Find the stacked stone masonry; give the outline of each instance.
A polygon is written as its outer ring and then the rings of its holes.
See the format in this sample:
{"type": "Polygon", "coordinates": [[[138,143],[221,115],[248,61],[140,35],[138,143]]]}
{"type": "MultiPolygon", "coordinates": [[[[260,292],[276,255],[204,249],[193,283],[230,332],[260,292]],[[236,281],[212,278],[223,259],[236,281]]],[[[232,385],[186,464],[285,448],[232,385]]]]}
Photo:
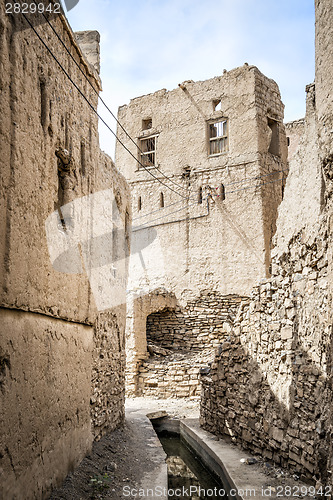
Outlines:
{"type": "Polygon", "coordinates": [[[332,325],[330,321],[330,306],[328,266],[328,248],[331,243],[332,220],[326,216],[323,222],[322,232],[310,246],[302,242],[302,233],[298,234],[290,243],[288,251],[273,262],[272,269],[273,276],[254,289],[250,301],[244,301],[240,307],[230,339],[222,345],[221,354],[216,357],[209,374],[202,377],[203,390],[201,408],[201,424],[210,431],[221,434],[226,434],[245,448],[263,455],[281,465],[292,468],[310,478],[319,478],[327,485],[331,450],[331,407],[332,402],[331,371],[331,357],[332,325]]]}
{"type": "Polygon", "coordinates": [[[147,320],[147,340],[149,356],[139,368],[137,394],[148,396],[157,396],[162,398],[175,397],[187,397],[193,399],[199,399],[201,389],[199,377],[200,369],[213,361],[215,353],[222,341],[226,339],[230,333],[238,307],[242,299],[237,296],[222,297],[218,292],[203,292],[199,299],[191,301],[183,308],[177,306],[174,310],[170,309],[148,315],[147,320]]]}

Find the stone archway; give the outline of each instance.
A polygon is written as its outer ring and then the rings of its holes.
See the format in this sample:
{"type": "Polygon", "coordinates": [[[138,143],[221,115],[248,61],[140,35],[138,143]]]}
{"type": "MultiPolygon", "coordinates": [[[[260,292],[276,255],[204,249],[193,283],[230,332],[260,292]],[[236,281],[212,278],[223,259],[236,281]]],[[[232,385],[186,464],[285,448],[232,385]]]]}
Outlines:
{"type": "Polygon", "coordinates": [[[176,308],[177,300],[174,294],[161,289],[157,289],[148,294],[137,296],[133,294],[128,294],[127,307],[126,334],[126,396],[137,396],[138,384],[138,370],[143,360],[147,359],[148,356],[146,330],[146,321],[148,315],[167,309],[172,310],[176,308]]]}

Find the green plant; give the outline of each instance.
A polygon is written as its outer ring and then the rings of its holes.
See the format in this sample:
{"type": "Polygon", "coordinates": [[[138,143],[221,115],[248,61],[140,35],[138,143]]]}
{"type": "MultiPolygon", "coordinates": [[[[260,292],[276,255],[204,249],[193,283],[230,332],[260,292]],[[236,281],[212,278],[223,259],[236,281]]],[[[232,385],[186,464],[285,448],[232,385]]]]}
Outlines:
{"type": "Polygon", "coordinates": [[[90,485],[93,491],[93,496],[90,498],[101,498],[100,496],[96,497],[97,493],[102,493],[109,489],[111,480],[112,478],[106,473],[102,475],[97,475],[93,477],[90,478],[90,485]]]}

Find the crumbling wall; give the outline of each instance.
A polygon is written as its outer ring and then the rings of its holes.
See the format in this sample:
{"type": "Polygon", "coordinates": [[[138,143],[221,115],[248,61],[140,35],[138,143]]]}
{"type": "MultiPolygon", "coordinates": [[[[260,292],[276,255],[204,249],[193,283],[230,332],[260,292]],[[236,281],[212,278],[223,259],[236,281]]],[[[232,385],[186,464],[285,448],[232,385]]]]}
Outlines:
{"type": "Polygon", "coordinates": [[[323,180],[321,164],[319,155],[316,111],[315,84],[306,86],[306,115],[304,123],[304,133],[301,138],[297,149],[289,160],[289,171],[284,192],[284,198],[279,208],[279,213],[277,221],[277,231],[274,240],[273,256],[287,251],[289,241],[303,229],[303,239],[313,239],[318,232],[318,223],[323,204],[323,180]]]}
{"type": "Polygon", "coordinates": [[[290,162],[294,155],[296,153],[305,130],[305,122],[304,118],[290,122],[285,123],[285,127],[287,139],[288,147],[288,161],[290,162]]]}
{"type": "Polygon", "coordinates": [[[333,208],[332,201],[333,183],[330,132],[333,123],[331,90],[332,84],[332,4],[327,0],[317,1],[316,6],[316,84],[307,86],[307,110],[304,126],[304,134],[290,162],[290,171],[286,184],[284,198],[279,208],[271,269],[272,277],[254,288],[249,302],[241,306],[230,341],[223,344],[221,354],[217,356],[210,372],[202,378],[203,392],[201,414],[201,424],[216,433],[228,434],[237,443],[295,471],[318,486],[332,487],[332,298],[333,268],[332,235],[333,208]]]}
{"type": "MultiPolygon", "coordinates": [[[[0,5],[0,99],[2,114],[0,126],[0,222],[3,232],[0,242],[0,337],[1,377],[0,498],[44,498],[88,452],[94,438],[122,423],[124,398],[124,339],[125,305],[99,315],[86,270],[73,265],[75,252],[79,253],[78,242],[62,255],[64,266],[51,265],[45,222],[51,214],[62,214],[61,207],[104,190],[110,190],[116,198],[122,223],[129,226],[131,212],[128,191],[124,179],[116,170],[112,161],[100,152],[98,141],[97,118],[20,14],[5,15],[5,4],[0,5]]],[[[100,86],[99,76],[87,62],[64,16],[60,15],[52,18],[52,24],[88,80],[81,73],[46,23],[40,23],[36,29],[75,82],[88,97],[93,106],[97,107],[97,94],[90,88],[89,81],[98,93],[100,86]]],[[[55,240],[64,239],[71,234],[73,220],[64,217],[52,235],[55,240]]],[[[128,239],[124,230],[118,242],[125,247],[128,239]]],[[[87,224],[82,224],[82,242],[88,233],[87,224]]]]}
{"type": "Polygon", "coordinates": [[[240,296],[229,296],[225,297],[216,292],[203,291],[198,299],[191,301],[184,307],[178,306],[174,309],[168,309],[149,315],[146,322],[147,343],[148,349],[145,358],[138,368],[137,383],[135,395],[153,396],[161,398],[176,397],[186,397],[192,399],[199,399],[201,389],[199,375],[201,369],[214,360],[214,356],[223,340],[227,339],[231,331],[234,319],[241,300],[240,296]]]}
{"type": "Polygon", "coordinates": [[[98,316],[94,328],[94,344],[92,374],[92,382],[90,404],[91,402],[91,418],[94,437],[98,439],[104,434],[113,430],[124,421],[125,397],[125,357],[124,314],[122,311],[122,320],[113,312],[102,313],[98,316]]]}
{"type": "Polygon", "coordinates": [[[215,292],[203,292],[198,299],[188,302],[185,308],[178,306],[173,310],[164,310],[160,312],[153,313],[147,317],[146,326],[147,342],[155,344],[163,348],[175,350],[200,350],[205,346],[211,344],[218,344],[219,340],[219,335],[221,331],[230,331],[233,323],[240,300],[238,296],[223,297],[219,294],[215,292]]]}
{"type": "Polygon", "coordinates": [[[246,448],[310,478],[319,478],[325,482],[330,465],[330,409],[332,394],[330,385],[332,328],[330,321],[330,311],[328,261],[327,253],[330,242],[325,228],[311,246],[302,242],[302,233],[298,234],[290,243],[286,253],[273,263],[272,270],[273,276],[253,289],[250,302],[245,302],[240,309],[230,339],[222,345],[220,354],[216,357],[209,374],[202,377],[203,390],[201,409],[201,423],[207,429],[215,433],[226,434],[246,448]]]}
{"type": "Polygon", "coordinates": [[[316,57],[315,61],[316,67],[316,104],[318,123],[319,142],[322,158],[328,158],[332,153],[333,134],[332,121],[333,113],[332,90],[333,69],[332,58],[333,22],[333,4],[328,0],[315,0],[316,18],[316,34],[315,43],[316,57]]]}

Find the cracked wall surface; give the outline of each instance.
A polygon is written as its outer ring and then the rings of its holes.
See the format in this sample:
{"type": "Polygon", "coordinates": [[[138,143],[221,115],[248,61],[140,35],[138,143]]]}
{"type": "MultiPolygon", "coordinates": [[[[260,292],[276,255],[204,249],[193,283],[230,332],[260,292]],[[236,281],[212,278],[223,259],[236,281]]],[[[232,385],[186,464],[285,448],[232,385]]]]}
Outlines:
{"type": "MultiPolygon", "coordinates": [[[[98,263],[86,260],[84,270],[75,268],[73,254],[80,254],[77,246],[70,247],[58,267],[51,264],[45,224],[47,218],[65,203],[74,204],[83,197],[109,191],[115,199],[120,222],[124,230],[118,234],[117,245],[128,254],[129,233],[131,210],[127,185],[109,157],[100,151],[97,130],[99,120],[37,38],[22,16],[4,14],[5,5],[0,6],[0,78],[2,119],[0,125],[1,168],[0,173],[0,221],[3,231],[0,240],[0,377],[1,420],[0,459],[1,465],[0,498],[43,498],[73,469],[89,450],[93,441],[122,423],[124,416],[124,351],[125,303],[100,313],[89,280],[98,263]]],[[[94,106],[97,107],[97,95],[89,84],[98,92],[100,88],[99,75],[85,58],[85,47],[81,50],[64,16],[60,15],[52,20],[54,27],[67,46],[83,73],[76,66],[45,22],[36,29],[94,106]]],[[[52,237],[64,240],[72,232],[75,221],[60,211],[62,217],[52,237]]],[[[93,35],[95,64],[99,60],[96,31],[93,35]]],[[[82,219],[82,242],[89,229],[87,220],[82,219]]],[[[108,260],[109,250],[105,249],[100,261],[108,260]]]]}

